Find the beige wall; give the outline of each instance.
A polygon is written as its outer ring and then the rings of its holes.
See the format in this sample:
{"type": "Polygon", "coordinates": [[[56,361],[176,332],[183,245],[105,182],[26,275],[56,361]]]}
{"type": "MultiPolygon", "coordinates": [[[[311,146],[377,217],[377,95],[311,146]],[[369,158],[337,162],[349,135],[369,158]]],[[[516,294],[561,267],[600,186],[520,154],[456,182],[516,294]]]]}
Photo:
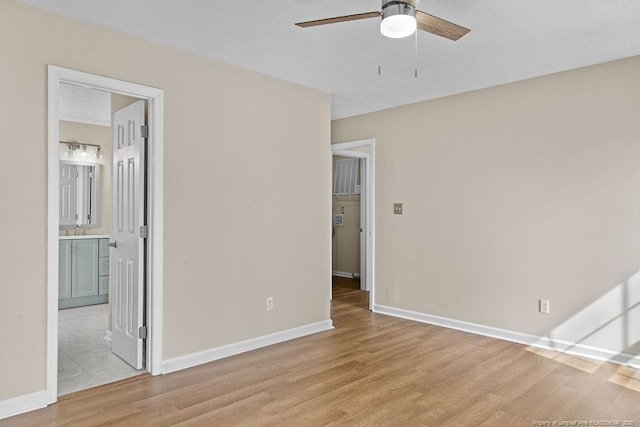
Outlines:
{"type": "MultiPolygon", "coordinates": [[[[111,93],[111,106],[112,120],[113,118],[113,114],[121,110],[135,102],[139,99],[131,97],[115,93],[111,93]]],[[[146,105],[145,108],[146,111],[146,105]]]]}
{"type": "Polygon", "coordinates": [[[640,265],[640,56],[629,59],[333,122],[331,139],[336,142],[376,138],[376,304],[380,304],[537,335],[545,335],[616,351],[640,352],[640,307],[640,282],[635,275],[640,265]],[[538,314],[538,298],[551,299],[551,315],[538,314]],[[393,202],[404,202],[404,216],[392,215],[393,202]],[[605,315],[597,311],[599,306],[607,311],[605,315]]]}
{"type": "MultiPolygon", "coordinates": [[[[333,228],[332,239],[332,270],[335,272],[350,273],[360,273],[360,224],[361,220],[360,215],[360,195],[342,196],[333,195],[332,200],[332,211],[334,215],[340,214],[344,210],[342,227],[337,226],[333,228]]],[[[335,184],[335,169],[337,160],[347,158],[340,156],[333,156],[333,182],[332,189],[335,184]]]]}
{"type": "Polygon", "coordinates": [[[46,375],[46,249],[47,147],[46,143],[47,63],[165,89],[164,205],[164,359],[171,358],[329,318],[329,202],[331,159],[327,150],[330,139],[330,104],[329,95],[48,13],[7,0],[0,0],[0,51],[6,59],[0,69],[0,122],[6,142],[3,154],[12,159],[30,153],[29,163],[7,163],[0,173],[0,193],[15,209],[3,213],[5,243],[0,249],[0,400],[45,389],[46,375]],[[275,310],[265,311],[265,297],[275,297],[275,310]],[[296,194],[296,215],[292,215],[290,194],[296,194]],[[291,218],[286,227],[277,227],[283,217],[291,218]]]}

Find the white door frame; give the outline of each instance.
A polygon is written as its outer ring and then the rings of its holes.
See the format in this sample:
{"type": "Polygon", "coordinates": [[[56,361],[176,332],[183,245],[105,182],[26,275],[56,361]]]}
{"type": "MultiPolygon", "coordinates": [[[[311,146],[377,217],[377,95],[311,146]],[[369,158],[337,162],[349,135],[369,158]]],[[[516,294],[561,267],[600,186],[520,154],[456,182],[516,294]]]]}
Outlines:
{"type": "Polygon", "coordinates": [[[163,176],[163,90],[55,66],[49,64],[48,69],[48,208],[47,243],[47,381],[46,386],[47,404],[57,402],[58,352],[58,280],[59,200],[59,83],[68,83],[125,95],[146,100],[149,130],[148,147],[148,182],[147,195],[149,232],[147,258],[147,299],[146,303],[148,330],[146,368],[153,375],[161,374],[163,317],[163,176]]]}
{"type": "Polygon", "coordinates": [[[332,156],[337,155],[348,157],[364,159],[365,165],[365,212],[365,253],[366,264],[365,281],[365,289],[370,292],[369,299],[369,309],[372,311],[375,299],[375,277],[374,273],[375,251],[375,139],[367,139],[363,140],[333,144],[331,146],[331,152],[332,156]],[[360,148],[368,148],[368,152],[352,151],[360,148]]]}

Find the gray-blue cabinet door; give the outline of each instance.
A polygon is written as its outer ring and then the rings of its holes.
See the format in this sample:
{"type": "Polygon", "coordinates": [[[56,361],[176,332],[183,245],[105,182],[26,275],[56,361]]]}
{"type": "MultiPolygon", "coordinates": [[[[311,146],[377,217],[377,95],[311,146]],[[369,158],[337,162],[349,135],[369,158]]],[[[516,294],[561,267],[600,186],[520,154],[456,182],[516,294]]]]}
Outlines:
{"type": "Polygon", "coordinates": [[[98,239],[84,239],[82,240],[73,240],[72,251],[72,297],[81,297],[98,295],[98,239]]]}
{"type": "Polygon", "coordinates": [[[98,280],[99,282],[99,294],[101,295],[105,295],[109,293],[109,276],[100,276],[98,280]]]}
{"type": "Polygon", "coordinates": [[[98,275],[101,276],[108,276],[109,274],[109,258],[107,257],[102,257],[98,259],[98,275]]]}
{"type": "Polygon", "coordinates": [[[72,240],[59,240],[59,299],[67,298],[71,298],[71,279],[72,275],[71,268],[72,261],[71,263],[72,240]]]}
{"type": "Polygon", "coordinates": [[[109,252],[109,239],[99,239],[99,257],[109,257],[110,253],[109,252]]]}

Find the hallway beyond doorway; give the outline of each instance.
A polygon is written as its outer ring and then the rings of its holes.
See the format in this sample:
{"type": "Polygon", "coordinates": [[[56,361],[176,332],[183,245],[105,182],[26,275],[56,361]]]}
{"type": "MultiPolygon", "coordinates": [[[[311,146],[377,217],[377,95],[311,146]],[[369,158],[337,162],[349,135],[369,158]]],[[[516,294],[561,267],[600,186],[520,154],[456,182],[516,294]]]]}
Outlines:
{"type": "MultiPolygon", "coordinates": [[[[369,310],[369,292],[360,290],[360,280],[358,279],[347,278],[336,276],[332,276],[332,295],[334,300],[340,300],[341,303],[347,304],[365,310],[369,310]]],[[[332,309],[335,307],[332,304],[332,309]]]]}

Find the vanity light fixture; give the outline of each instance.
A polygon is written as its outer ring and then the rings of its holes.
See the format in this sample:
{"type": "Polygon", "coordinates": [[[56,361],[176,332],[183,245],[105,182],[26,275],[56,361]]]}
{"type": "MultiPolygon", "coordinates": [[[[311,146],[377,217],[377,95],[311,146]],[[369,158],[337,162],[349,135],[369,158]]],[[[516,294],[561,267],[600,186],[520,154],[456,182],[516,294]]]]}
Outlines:
{"type": "Polygon", "coordinates": [[[73,142],[65,142],[61,141],[61,144],[65,144],[64,150],[62,152],[62,156],[66,158],[72,158],[78,160],[94,160],[101,161],[103,157],[103,153],[100,145],[92,144],[88,144],[73,142]]]}

